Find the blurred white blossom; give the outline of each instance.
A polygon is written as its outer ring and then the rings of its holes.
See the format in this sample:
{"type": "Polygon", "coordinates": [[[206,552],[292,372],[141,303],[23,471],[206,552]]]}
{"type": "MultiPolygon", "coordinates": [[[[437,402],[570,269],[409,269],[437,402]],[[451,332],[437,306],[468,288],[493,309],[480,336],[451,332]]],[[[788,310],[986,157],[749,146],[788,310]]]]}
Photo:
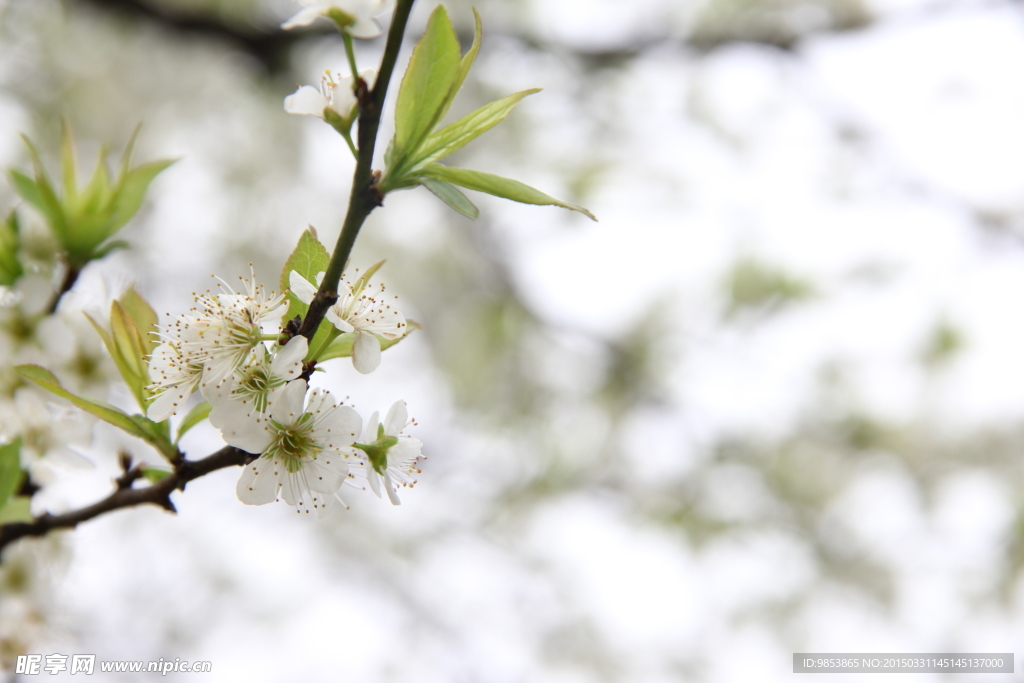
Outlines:
{"type": "Polygon", "coordinates": [[[285,29],[306,26],[321,17],[333,18],[332,15],[339,14],[343,16],[344,30],[355,38],[374,38],[382,32],[382,28],[375,18],[393,9],[395,0],[298,0],[303,8],[280,26],[285,29]]]}

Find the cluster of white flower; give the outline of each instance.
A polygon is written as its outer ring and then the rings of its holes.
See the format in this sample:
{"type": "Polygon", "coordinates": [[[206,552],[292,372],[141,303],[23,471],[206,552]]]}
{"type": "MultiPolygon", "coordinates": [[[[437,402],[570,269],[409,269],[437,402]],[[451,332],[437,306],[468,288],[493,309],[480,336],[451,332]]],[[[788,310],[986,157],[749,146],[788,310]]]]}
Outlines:
{"type": "MultiPolygon", "coordinates": [[[[307,388],[311,362],[307,338],[295,335],[282,344],[281,318],[287,310],[286,294],[268,293],[250,277],[240,294],[222,281],[222,292],[195,295],[197,305],[162,328],[160,345],[153,351],[149,367],[152,400],[147,417],[160,422],[178,411],[196,390],[213,406],[208,417],[228,444],[260,456],[246,467],[237,487],[238,498],[246,504],[261,505],[282,498],[300,512],[326,514],[333,506],[344,483],[364,489],[364,480],[380,498],[381,480],[392,504],[400,504],[394,486],[415,484],[421,441],[401,434],[409,422],[404,402],[395,402],[382,426],[374,413],[363,433],[361,417],[349,406],[339,405],[329,392],[307,388]]],[[[404,334],[407,320],[382,297],[365,294],[365,277],[352,284],[343,277],[339,283],[340,300],[326,315],[337,331],[354,335],[351,353],[356,370],[368,374],[380,364],[381,339],[396,339],[404,334]]],[[[308,305],[316,291],[312,284],[294,271],[290,271],[291,293],[308,305]]]]}

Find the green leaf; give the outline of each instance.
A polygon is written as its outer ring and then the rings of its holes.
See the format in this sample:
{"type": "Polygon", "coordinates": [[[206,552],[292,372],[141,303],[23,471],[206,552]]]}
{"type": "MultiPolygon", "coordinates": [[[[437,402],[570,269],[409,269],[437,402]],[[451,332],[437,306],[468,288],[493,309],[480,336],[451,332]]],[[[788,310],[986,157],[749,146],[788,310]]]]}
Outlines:
{"type": "Polygon", "coordinates": [[[66,225],[62,206],[51,187],[42,185],[35,180],[16,170],[10,170],[10,176],[15,190],[20,197],[39,211],[54,232],[56,237],[62,242],[66,233],[66,225]]]}
{"type": "Polygon", "coordinates": [[[21,522],[30,522],[33,518],[30,511],[30,498],[26,496],[14,496],[7,501],[6,505],[0,506],[0,525],[21,522]]]}
{"type": "Polygon", "coordinates": [[[132,287],[128,288],[119,300],[120,304],[133,321],[137,329],[143,336],[145,340],[146,356],[150,355],[160,341],[157,335],[158,325],[158,316],[150,304],[132,287]]]}
{"type": "Polygon", "coordinates": [[[76,170],[76,160],[72,142],[72,136],[69,125],[65,119],[62,123],[60,155],[61,159],[62,181],[64,186],[65,196],[68,203],[72,205],[75,203],[77,191],[76,170]]]}
{"type": "Polygon", "coordinates": [[[61,200],[53,186],[46,172],[38,152],[34,145],[25,135],[21,136],[27,147],[30,155],[35,173],[35,179],[30,181],[35,189],[29,191],[35,197],[21,193],[23,184],[19,177],[28,178],[15,171],[11,172],[16,189],[23,198],[42,212],[58,240],[63,244],[67,240],[69,231],[67,212],[61,200]]]}
{"type": "Polygon", "coordinates": [[[522,203],[537,205],[554,205],[579,212],[596,221],[596,217],[584,207],[559,200],[521,182],[488,173],[465,169],[449,167],[434,163],[422,170],[425,177],[448,182],[465,188],[482,192],[522,203]]]}
{"type": "Polygon", "coordinates": [[[0,223],[0,286],[10,286],[22,276],[25,271],[18,258],[18,251],[20,247],[20,225],[16,211],[12,211],[6,220],[0,223]]]}
{"type": "MultiPolygon", "coordinates": [[[[310,306],[300,301],[290,290],[290,271],[295,271],[316,287],[318,275],[326,271],[330,261],[329,253],[322,243],[317,239],[315,230],[311,227],[302,234],[296,247],[286,261],[281,274],[281,283],[282,291],[286,291],[289,303],[289,308],[284,318],[285,323],[297,316],[304,317],[310,306]]],[[[315,357],[315,353],[329,342],[328,338],[336,329],[328,323],[320,325],[309,345],[307,360],[315,357]]]]}
{"type": "Polygon", "coordinates": [[[414,50],[400,87],[396,102],[395,126],[396,152],[399,156],[414,153],[422,140],[434,127],[443,113],[442,109],[459,72],[460,50],[458,40],[445,8],[439,5],[431,15],[423,35],[414,50]]]}
{"type": "Polygon", "coordinates": [[[131,390],[142,411],[146,410],[149,397],[146,388],[150,383],[147,358],[159,341],[153,333],[144,334],[139,325],[155,332],[157,316],[149,305],[133,288],[129,288],[119,301],[112,302],[109,332],[87,313],[85,315],[101,338],[125,383],[131,390]]]}
{"type": "Polygon", "coordinates": [[[113,207],[108,236],[119,229],[133,217],[140,207],[144,199],[149,186],[156,176],[178,160],[170,159],[151,162],[136,167],[124,174],[115,191],[113,207]]]}
{"type": "Polygon", "coordinates": [[[129,243],[123,240],[117,240],[108,242],[88,255],[88,260],[98,260],[117,250],[126,249],[130,246],[129,243]]]}
{"type": "Polygon", "coordinates": [[[152,443],[152,435],[141,429],[130,416],[114,406],[100,402],[93,401],[74,395],[62,387],[59,381],[51,372],[40,366],[39,365],[20,365],[15,368],[21,376],[48,391],[69,401],[76,406],[102,420],[132,435],[143,439],[152,443]]]}
{"type": "Polygon", "coordinates": [[[441,105],[437,121],[442,120],[462,86],[478,54],[482,38],[482,24],[478,11],[474,8],[474,38],[470,49],[462,59],[457,70],[456,75],[441,105]]]}
{"type": "MultiPolygon", "coordinates": [[[[128,363],[121,355],[119,351],[118,346],[112,335],[90,315],[87,313],[83,313],[87,318],[101,338],[119,373],[129,387],[133,387],[136,380],[136,376],[132,364],[128,363]]],[[[137,401],[141,399],[132,389],[137,401]]]]}
{"type": "Polygon", "coordinates": [[[158,423],[141,414],[135,414],[128,417],[142,434],[142,438],[153,446],[170,462],[175,462],[179,456],[178,448],[170,440],[170,424],[169,419],[158,423]]]}
{"type": "Polygon", "coordinates": [[[317,238],[315,229],[311,227],[300,236],[298,244],[286,261],[282,271],[280,281],[281,291],[287,291],[290,305],[285,317],[285,322],[297,316],[304,316],[308,309],[308,305],[301,302],[290,290],[290,274],[293,270],[312,284],[317,287],[317,275],[326,271],[330,261],[330,256],[326,248],[317,238]]]}
{"type": "Polygon", "coordinates": [[[415,168],[440,160],[461,148],[505,119],[514,106],[524,98],[539,91],[539,87],[518,92],[484,106],[453,123],[437,131],[428,137],[410,165],[415,168]]]}
{"type": "Polygon", "coordinates": [[[476,219],[479,215],[479,211],[475,205],[456,187],[447,182],[430,178],[424,178],[422,181],[423,186],[448,205],[460,213],[472,219],[476,219]]]}
{"type": "Polygon", "coordinates": [[[145,361],[147,343],[131,318],[118,301],[113,301],[111,305],[111,334],[120,353],[132,369],[137,377],[146,378],[148,374],[148,367],[145,361]]]}
{"type": "Polygon", "coordinates": [[[176,441],[176,443],[191,429],[208,417],[212,409],[212,405],[205,401],[192,408],[183,420],[179,426],[176,441]]]}
{"type": "MultiPolygon", "coordinates": [[[[373,275],[383,266],[386,260],[381,260],[371,266],[356,279],[352,284],[352,296],[357,299],[368,284],[373,275]]],[[[359,272],[357,268],[355,272],[359,272]]]]}
{"type": "MultiPolygon", "coordinates": [[[[355,337],[355,333],[343,333],[338,336],[327,348],[324,353],[320,355],[320,362],[335,358],[351,356],[355,337]]],[[[411,319],[406,320],[407,325],[405,333],[400,338],[388,339],[376,334],[381,350],[383,351],[397,344],[406,338],[414,330],[422,329],[422,325],[411,319]]]]}
{"type": "Polygon", "coordinates": [[[128,174],[135,147],[142,125],[140,121],[134,128],[122,155],[119,173],[119,177],[123,178],[128,174]]]}
{"type": "Polygon", "coordinates": [[[159,482],[173,473],[169,471],[151,467],[144,467],[141,472],[144,478],[153,483],[159,482]]]}
{"type": "Polygon", "coordinates": [[[106,159],[108,152],[104,147],[98,156],[95,168],[87,184],[80,193],[76,213],[80,215],[87,215],[101,213],[107,213],[112,200],[114,191],[111,185],[110,174],[106,159]]]}
{"type": "Polygon", "coordinates": [[[0,509],[4,506],[8,500],[20,488],[24,475],[20,462],[20,452],[22,441],[20,436],[13,441],[0,447],[0,509]]]}

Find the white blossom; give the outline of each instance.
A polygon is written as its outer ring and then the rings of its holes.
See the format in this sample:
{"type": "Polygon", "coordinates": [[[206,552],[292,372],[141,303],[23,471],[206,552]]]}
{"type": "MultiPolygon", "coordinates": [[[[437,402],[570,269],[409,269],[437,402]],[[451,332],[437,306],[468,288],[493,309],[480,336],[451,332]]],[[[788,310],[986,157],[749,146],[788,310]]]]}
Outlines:
{"type": "Polygon", "coordinates": [[[395,0],[298,0],[303,8],[280,26],[285,30],[308,25],[321,17],[327,17],[336,12],[342,13],[349,22],[344,28],[345,32],[356,38],[372,38],[380,35],[382,29],[375,18],[393,9],[395,0]]]}
{"type": "Polygon", "coordinates": [[[226,443],[261,456],[245,467],[236,489],[239,499],[246,504],[261,505],[274,501],[279,495],[299,512],[315,510],[321,517],[328,512],[335,494],[346,479],[348,468],[346,456],[360,429],[361,419],[351,407],[337,405],[329,393],[314,389],[306,397],[306,383],[302,380],[295,380],[276,390],[269,397],[267,414],[256,413],[238,417],[221,427],[226,443]]]}
{"type": "Polygon", "coordinates": [[[302,363],[308,349],[306,337],[296,336],[274,354],[270,354],[262,343],[257,345],[250,354],[249,360],[227,377],[218,382],[202,382],[201,387],[203,395],[213,406],[209,416],[210,424],[219,428],[251,413],[266,411],[269,399],[273,391],[298,378],[302,372],[302,363]]]}
{"type": "MultiPolygon", "coordinates": [[[[394,339],[405,335],[406,320],[403,314],[388,303],[384,295],[384,284],[379,285],[378,293],[365,293],[362,285],[356,290],[343,275],[338,287],[339,299],[326,313],[326,318],[341,332],[355,334],[352,351],[352,362],[357,371],[364,374],[372,373],[379,365],[381,357],[380,343],[376,335],[389,339],[394,339]]],[[[294,270],[289,275],[290,290],[299,300],[308,305],[313,299],[317,288],[294,270]]],[[[323,272],[317,276],[318,282],[322,280],[323,272]]]]}
{"type": "Polygon", "coordinates": [[[53,480],[58,470],[65,469],[80,469],[92,467],[92,463],[70,446],[86,446],[91,439],[92,420],[82,412],[66,406],[59,406],[48,401],[33,388],[23,386],[15,392],[13,400],[0,402],[0,442],[6,442],[18,437],[22,438],[21,455],[22,467],[28,471],[36,483],[46,484],[53,480]]]}
{"type": "MultiPolygon", "coordinates": [[[[296,92],[284,99],[284,108],[287,113],[299,115],[313,115],[325,120],[328,109],[340,118],[347,121],[355,115],[355,109],[358,103],[353,87],[353,77],[339,74],[332,76],[329,70],[325,70],[319,89],[308,85],[298,87],[296,92]]],[[[369,87],[373,86],[377,75],[375,69],[365,69],[359,74],[369,87]]]]}
{"type": "Polygon", "coordinates": [[[395,484],[412,487],[416,482],[414,475],[421,473],[417,466],[421,456],[422,444],[420,440],[402,434],[403,430],[409,423],[405,401],[397,401],[390,409],[383,424],[378,422],[378,413],[374,413],[367,423],[362,442],[353,445],[362,452],[355,463],[359,472],[366,480],[371,490],[379,497],[381,480],[392,504],[401,504],[395,489],[395,484]]]}
{"type": "Polygon", "coordinates": [[[223,380],[246,362],[254,348],[261,343],[264,323],[279,319],[287,309],[284,294],[267,293],[261,285],[256,285],[254,276],[244,282],[244,290],[237,294],[226,282],[221,281],[222,293],[205,292],[194,296],[196,304],[189,313],[177,316],[159,332],[164,341],[154,351],[149,362],[150,392],[156,397],[146,413],[150,419],[161,421],[175,413],[198,387],[201,381],[214,384],[223,380]]]}

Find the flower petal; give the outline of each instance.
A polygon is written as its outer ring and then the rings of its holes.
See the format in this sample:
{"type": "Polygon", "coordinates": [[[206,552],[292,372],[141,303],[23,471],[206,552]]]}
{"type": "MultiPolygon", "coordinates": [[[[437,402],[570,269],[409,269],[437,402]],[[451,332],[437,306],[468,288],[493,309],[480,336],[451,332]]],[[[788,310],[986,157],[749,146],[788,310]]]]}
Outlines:
{"type": "Polygon", "coordinates": [[[386,469],[383,474],[383,477],[387,493],[390,500],[393,505],[399,505],[401,504],[400,500],[395,491],[395,489],[389,473],[386,469]]]}
{"type": "Polygon", "coordinates": [[[384,424],[385,434],[392,436],[398,436],[408,423],[408,412],[405,402],[400,400],[394,403],[390,409],[385,419],[384,424]]]}
{"type": "Polygon", "coordinates": [[[157,397],[147,410],[147,417],[155,422],[162,422],[177,412],[178,408],[187,400],[188,394],[182,392],[180,388],[176,387],[171,387],[162,394],[157,397]]]}
{"type": "Polygon", "coordinates": [[[255,407],[251,401],[245,400],[227,400],[219,403],[215,403],[208,417],[210,423],[214,428],[222,429],[227,425],[238,423],[244,423],[250,420],[255,420],[256,415],[249,415],[255,411],[255,407]]]}
{"type": "Polygon", "coordinates": [[[308,351],[308,340],[302,336],[295,336],[282,348],[278,351],[270,366],[271,375],[282,378],[288,381],[295,379],[301,374],[303,360],[308,351]]]}
{"type": "Polygon", "coordinates": [[[372,372],[380,365],[381,357],[381,353],[379,341],[373,334],[359,330],[356,334],[352,352],[352,359],[355,369],[362,374],[368,374],[372,372]]]}
{"type": "Polygon", "coordinates": [[[373,468],[371,463],[366,462],[365,466],[366,472],[366,477],[370,488],[379,499],[381,496],[380,490],[379,475],[373,468]]]}
{"type": "Polygon", "coordinates": [[[294,506],[302,497],[300,487],[300,483],[298,479],[300,473],[289,473],[281,477],[281,490],[280,494],[287,504],[294,506]]]}
{"type": "Polygon", "coordinates": [[[316,422],[314,438],[326,448],[333,449],[339,449],[349,447],[358,438],[361,427],[361,418],[355,410],[348,406],[339,406],[327,412],[322,413],[316,422]]]}
{"type": "Polygon", "coordinates": [[[307,473],[307,480],[310,490],[321,493],[332,494],[340,489],[347,477],[348,465],[344,458],[337,454],[325,454],[321,453],[316,460],[305,464],[303,468],[307,473]]]}
{"type": "Polygon", "coordinates": [[[289,19],[281,24],[281,28],[286,30],[297,27],[306,26],[310,24],[325,13],[323,6],[311,6],[301,10],[289,19]]]}
{"type": "Polygon", "coordinates": [[[290,291],[303,303],[307,305],[311,303],[317,290],[315,286],[303,277],[296,271],[292,270],[289,275],[289,283],[290,291]]]}
{"type": "Polygon", "coordinates": [[[260,454],[270,445],[272,438],[266,418],[258,414],[252,415],[233,416],[236,418],[227,421],[220,427],[223,440],[230,445],[252,454],[260,454]]]}
{"type": "Polygon", "coordinates": [[[325,108],[330,104],[326,97],[316,88],[309,86],[301,86],[296,92],[284,99],[284,106],[286,113],[301,115],[311,115],[323,118],[325,108]]]}
{"type": "Polygon", "coordinates": [[[268,411],[272,419],[283,425],[292,424],[304,412],[303,407],[307,384],[303,379],[289,381],[285,386],[274,391],[268,400],[268,411]]]}
{"type": "Polygon", "coordinates": [[[276,461],[272,461],[266,458],[260,458],[245,467],[236,487],[236,492],[240,501],[249,505],[262,505],[272,502],[276,499],[278,484],[278,480],[273,472],[281,465],[276,461]]]}

